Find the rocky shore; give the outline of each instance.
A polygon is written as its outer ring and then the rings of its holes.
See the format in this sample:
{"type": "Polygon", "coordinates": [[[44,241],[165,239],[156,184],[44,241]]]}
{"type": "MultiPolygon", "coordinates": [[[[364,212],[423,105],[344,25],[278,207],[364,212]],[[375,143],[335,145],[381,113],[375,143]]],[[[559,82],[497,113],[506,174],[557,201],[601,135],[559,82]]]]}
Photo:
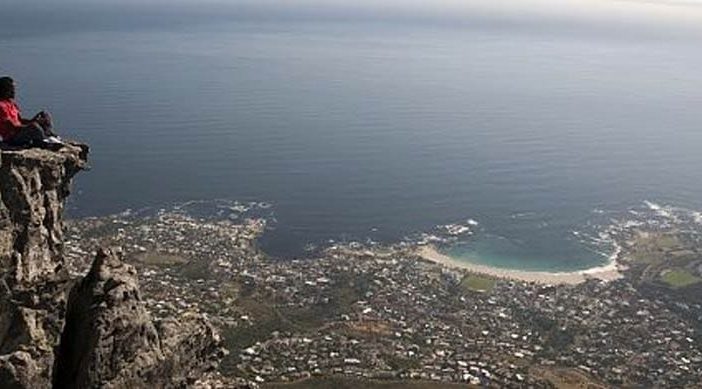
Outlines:
{"type": "MultiPolygon", "coordinates": [[[[155,320],[146,309],[141,296],[136,269],[108,250],[100,250],[84,276],[75,278],[69,271],[64,251],[63,218],[64,202],[69,194],[72,178],[87,166],[88,147],[80,144],[71,144],[56,152],[38,149],[0,151],[0,305],[0,388],[64,388],[183,387],[202,377],[204,371],[209,370],[221,354],[219,334],[203,316],[155,320]]],[[[90,262],[87,252],[84,262],[90,262]]]]}

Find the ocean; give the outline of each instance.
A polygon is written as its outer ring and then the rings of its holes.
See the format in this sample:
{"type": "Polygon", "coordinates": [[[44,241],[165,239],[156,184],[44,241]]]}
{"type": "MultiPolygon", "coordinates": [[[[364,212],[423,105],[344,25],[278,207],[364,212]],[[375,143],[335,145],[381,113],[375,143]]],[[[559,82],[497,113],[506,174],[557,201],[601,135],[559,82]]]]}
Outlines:
{"type": "MultiPolygon", "coordinates": [[[[541,270],[572,270],[595,266],[608,260],[609,248],[593,238],[615,215],[653,203],[702,210],[702,49],[702,29],[673,22],[607,18],[571,19],[563,16],[467,14],[462,18],[396,18],[359,14],[349,18],[312,13],[305,17],[240,11],[188,14],[193,10],[170,8],[165,16],[157,11],[111,16],[112,8],[89,7],[73,13],[68,2],[64,13],[40,13],[30,25],[6,24],[0,28],[0,72],[18,80],[20,104],[28,115],[39,109],[51,110],[63,135],[90,143],[92,170],[78,176],[69,209],[71,217],[106,215],[130,209],[156,209],[190,201],[229,200],[270,203],[270,228],[261,241],[263,249],[278,257],[304,256],[306,248],[341,241],[397,242],[454,222],[471,228],[446,250],[453,256],[496,266],[541,270]]],[[[17,5],[17,13],[32,11],[17,5]]],[[[690,5],[688,16],[700,10],[690,5]]]]}

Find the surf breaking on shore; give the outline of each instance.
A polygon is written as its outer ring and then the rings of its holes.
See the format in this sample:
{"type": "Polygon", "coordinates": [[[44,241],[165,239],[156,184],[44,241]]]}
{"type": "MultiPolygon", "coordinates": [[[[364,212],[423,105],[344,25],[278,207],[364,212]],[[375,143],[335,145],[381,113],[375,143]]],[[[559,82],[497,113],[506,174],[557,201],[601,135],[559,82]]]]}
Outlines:
{"type": "Polygon", "coordinates": [[[597,279],[605,281],[612,281],[623,277],[619,267],[616,261],[616,252],[608,263],[604,265],[587,269],[569,272],[526,271],[514,269],[499,268],[456,259],[442,253],[433,245],[424,245],[417,248],[417,254],[424,259],[444,266],[464,269],[472,272],[479,273],[494,277],[508,279],[546,284],[569,284],[574,285],[584,282],[589,279],[597,279]]]}

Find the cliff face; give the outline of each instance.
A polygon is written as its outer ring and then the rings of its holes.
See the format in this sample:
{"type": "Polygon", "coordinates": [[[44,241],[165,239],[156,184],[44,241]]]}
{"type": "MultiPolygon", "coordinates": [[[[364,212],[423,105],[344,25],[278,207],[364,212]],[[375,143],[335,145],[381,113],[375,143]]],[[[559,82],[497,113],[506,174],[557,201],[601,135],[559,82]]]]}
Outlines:
{"type": "Polygon", "coordinates": [[[161,388],[185,385],[210,363],[211,359],[218,352],[219,335],[207,321],[197,316],[183,317],[177,322],[155,323],[141,301],[135,268],[124,263],[108,251],[101,250],[98,254],[88,274],[72,288],[68,300],[65,325],[57,352],[54,377],[54,388],[92,388],[96,386],[111,388],[129,388],[153,386],[161,388]]]}
{"type": "Polygon", "coordinates": [[[71,178],[86,165],[87,147],[76,146],[67,148],[58,153],[35,149],[16,151],[1,151],[0,156],[0,373],[0,387],[16,388],[49,387],[53,360],[53,350],[58,341],[63,324],[62,320],[65,301],[65,292],[69,282],[63,271],[63,259],[61,255],[62,231],[62,215],[65,199],[68,195],[71,178]]]}
{"type": "Polygon", "coordinates": [[[71,178],[85,166],[88,152],[87,147],[75,146],[55,152],[38,149],[32,149],[17,151],[3,151],[0,155],[0,264],[13,283],[29,283],[53,277],[61,270],[63,262],[61,251],[63,238],[62,227],[62,218],[64,202],[69,193],[71,178]]]}
{"type": "Polygon", "coordinates": [[[86,166],[88,150],[86,146],[72,145],[57,152],[35,149],[0,152],[0,388],[13,388],[173,387],[182,386],[211,366],[219,348],[219,335],[204,318],[196,316],[184,318],[178,321],[154,322],[141,300],[136,271],[107,250],[100,251],[86,276],[79,280],[69,280],[62,253],[63,239],[62,214],[72,177],[86,166]]]}

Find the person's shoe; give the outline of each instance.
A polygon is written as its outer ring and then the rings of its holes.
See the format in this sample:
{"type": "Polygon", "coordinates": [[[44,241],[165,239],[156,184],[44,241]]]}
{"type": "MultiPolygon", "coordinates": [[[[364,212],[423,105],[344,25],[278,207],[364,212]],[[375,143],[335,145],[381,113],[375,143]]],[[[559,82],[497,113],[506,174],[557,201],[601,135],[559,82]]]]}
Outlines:
{"type": "Polygon", "coordinates": [[[50,136],[48,137],[47,137],[43,140],[45,143],[54,144],[62,144],[63,146],[64,142],[57,136],[50,136]]]}
{"type": "Polygon", "coordinates": [[[66,146],[63,142],[57,141],[53,139],[46,138],[39,142],[36,146],[41,148],[44,149],[52,151],[58,151],[64,147],[66,146]]]}

